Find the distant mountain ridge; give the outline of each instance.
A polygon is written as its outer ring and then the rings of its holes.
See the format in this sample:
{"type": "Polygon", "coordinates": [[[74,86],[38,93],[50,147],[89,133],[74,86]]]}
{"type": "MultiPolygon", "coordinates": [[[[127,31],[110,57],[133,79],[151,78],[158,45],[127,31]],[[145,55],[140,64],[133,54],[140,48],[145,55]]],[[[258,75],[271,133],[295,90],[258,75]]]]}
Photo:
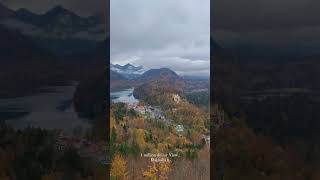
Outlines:
{"type": "Polygon", "coordinates": [[[56,6],[45,13],[41,14],[37,14],[30,11],[28,9],[22,8],[15,11],[8,8],[0,4],[0,24],[10,29],[18,31],[24,35],[32,38],[36,44],[58,55],[72,54],[84,51],[89,51],[95,49],[97,44],[105,40],[107,35],[106,22],[103,21],[101,17],[96,16],[82,17],[71,11],[61,6],[56,6]]]}
{"type": "Polygon", "coordinates": [[[177,73],[172,70],[168,68],[151,69],[147,70],[142,66],[135,66],[129,63],[125,65],[114,64],[110,64],[110,70],[111,76],[116,77],[120,77],[120,76],[124,79],[131,80],[135,80],[143,82],[165,78],[172,79],[170,80],[183,79],[177,73]]]}
{"type": "Polygon", "coordinates": [[[84,30],[85,28],[99,24],[98,19],[97,17],[81,17],[73,12],[66,9],[61,6],[56,6],[44,14],[39,15],[31,12],[26,9],[22,8],[16,11],[15,16],[18,19],[26,23],[29,23],[35,26],[46,29],[48,31],[53,31],[49,28],[61,27],[59,28],[68,28],[72,31],[76,32],[80,30],[84,30]]]}
{"type": "Polygon", "coordinates": [[[117,80],[126,80],[126,78],[122,76],[122,75],[117,72],[113,71],[110,71],[110,80],[114,80],[112,81],[117,80]]]}
{"type": "MultiPolygon", "coordinates": [[[[103,26],[104,22],[97,16],[82,17],[71,11],[59,5],[54,7],[50,10],[43,14],[36,14],[24,8],[21,8],[16,11],[11,10],[8,8],[0,4],[0,11],[1,9],[0,17],[1,21],[0,23],[5,25],[10,28],[14,28],[23,32],[28,35],[36,35],[33,33],[38,32],[37,36],[41,36],[45,32],[46,35],[50,35],[50,37],[58,37],[62,38],[67,36],[70,37],[84,39],[98,40],[98,38],[93,36],[102,32],[104,27],[103,26]]],[[[104,37],[102,40],[106,38],[104,37]]]]}
{"type": "Polygon", "coordinates": [[[111,73],[114,72],[118,73],[119,74],[125,78],[129,80],[131,80],[139,78],[146,70],[143,66],[135,66],[129,63],[127,64],[122,66],[118,64],[111,64],[110,67],[111,73]]]}

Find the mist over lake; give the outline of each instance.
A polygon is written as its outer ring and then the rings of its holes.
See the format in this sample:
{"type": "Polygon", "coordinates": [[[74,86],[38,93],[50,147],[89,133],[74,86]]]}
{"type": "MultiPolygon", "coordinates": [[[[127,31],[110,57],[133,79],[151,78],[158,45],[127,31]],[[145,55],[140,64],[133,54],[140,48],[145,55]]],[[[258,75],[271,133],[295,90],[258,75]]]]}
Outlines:
{"type": "Polygon", "coordinates": [[[72,98],[78,84],[74,82],[70,85],[64,86],[52,86],[43,88],[44,91],[40,93],[34,95],[16,98],[0,99],[0,118],[13,127],[19,129],[23,129],[30,126],[33,127],[38,127],[46,129],[61,129],[68,133],[72,133],[75,128],[80,129],[78,128],[86,129],[90,127],[87,119],[79,117],[73,106],[72,98]]]}

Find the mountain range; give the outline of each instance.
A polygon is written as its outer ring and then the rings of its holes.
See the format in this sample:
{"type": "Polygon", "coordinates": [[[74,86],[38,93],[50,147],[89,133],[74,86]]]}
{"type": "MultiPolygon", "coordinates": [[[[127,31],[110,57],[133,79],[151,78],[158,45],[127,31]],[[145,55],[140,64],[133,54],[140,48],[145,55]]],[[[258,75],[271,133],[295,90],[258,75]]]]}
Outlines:
{"type": "Polygon", "coordinates": [[[139,78],[146,70],[143,66],[135,66],[129,63],[127,64],[122,66],[118,64],[110,64],[110,68],[111,74],[114,78],[115,77],[131,80],[139,78]]]}
{"type": "MultiPolygon", "coordinates": [[[[110,66],[110,70],[111,80],[140,80],[145,81],[151,79],[153,79],[153,77],[157,77],[161,74],[163,74],[168,73],[173,75],[174,76],[178,76],[176,73],[168,68],[152,69],[147,69],[144,67],[140,65],[141,66],[135,66],[129,63],[125,65],[113,64],[111,62],[110,66]]],[[[189,75],[191,76],[181,76],[181,78],[188,80],[207,80],[208,78],[209,77],[195,76],[189,75]]]]}
{"type": "Polygon", "coordinates": [[[118,64],[110,64],[110,70],[111,80],[129,80],[148,81],[157,80],[155,79],[169,77],[183,79],[178,75],[172,70],[168,68],[151,69],[147,70],[142,66],[135,66],[129,63],[127,64],[122,66],[118,64]],[[115,78],[117,79],[112,79],[115,78]]]}
{"type": "Polygon", "coordinates": [[[9,29],[18,31],[22,34],[31,38],[39,46],[45,48],[58,55],[67,54],[71,54],[85,51],[89,51],[96,48],[97,43],[104,41],[107,35],[106,29],[107,27],[106,22],[103,21],[101,17],[97,16],[82,17],[71,11],[61,6],[57,6],[42,14],[37,14],[30,11],[28,9],[22,8],[15,11],[8,8],[1,4],[0,5],[0,25],[2,25],[9,29]]]}

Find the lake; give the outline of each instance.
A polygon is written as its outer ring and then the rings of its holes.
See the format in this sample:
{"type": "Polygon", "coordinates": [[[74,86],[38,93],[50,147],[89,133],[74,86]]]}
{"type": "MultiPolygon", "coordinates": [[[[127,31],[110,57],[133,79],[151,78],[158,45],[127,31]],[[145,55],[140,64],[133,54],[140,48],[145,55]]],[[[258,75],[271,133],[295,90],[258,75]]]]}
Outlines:
{"type": "Polygon", "coordinates": [[[29,96],[13,98],[4,99],[0,99],[0,120],[5,120],[7,124],[8,124],[17,129],[23,129],[29,126],[34,127],[38,127],[46,129],[61,129],[68,133],[73,133],[74,129],[80,129],[84,130],[89,128],[90,126],[87,119],[79,117],[77,113],[74,108],[72,99],[78,83],[74,82],[69,85],[65,86],[53,86],[42,88],[41,93],[29,96]]]}
{"type": "Polygon", "coordinates": [[[121,103],[132,104],[136,104],[140,101],[134,97],[133,94],[134,88],[128,88],[130,89],[120,90],[122,91],[111,92],[110,94],[110,98],[112,102],[116,103],[123,102],[121,103]]]}

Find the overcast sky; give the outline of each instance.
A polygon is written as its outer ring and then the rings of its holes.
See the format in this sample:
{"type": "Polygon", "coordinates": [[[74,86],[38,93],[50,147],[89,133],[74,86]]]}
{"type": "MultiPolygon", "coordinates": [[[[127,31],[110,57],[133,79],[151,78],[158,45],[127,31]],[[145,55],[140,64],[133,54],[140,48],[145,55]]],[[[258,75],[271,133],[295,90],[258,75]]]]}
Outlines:
{"type": "Polygon", "coordinates": [[[213,3],[213,20],[214,28],[212,29],[215,40],[221,45],[229,48],[242,45],[254,47],[269,47],[281,51],[289,48],[304,51],[306,54],[311,53],[320,53],[320,23],[319,19],[320,15],[320,0],[233,0],[215,0],[213,3]]]}
{"type": "Polygon", "coordinates": [[[155,68],[168,67],[175,71],[181,75],[191,75],[208,76],[210,69],[210,45],[209,41],[210,35],[210,0],[163,0],[159,1],[145,0],[111,0],[110,5],[110,29],[111,62],[123,65],[127,63],[131,63],[135,65],[142,65],[147,68],[155,68]]]}
{"type": "Polygon", "coordinates": [[[25,8],[30,10],[36,13],[43,13],[49,10],[55,6],[60,5],[75,12],[80,15],[86,16],[98,14],[103,14],[105,17],[106,10],[109,3],[106,2],[109,0],[0,0],[0,2],[14,10],[21,8],[25,8]]]}

